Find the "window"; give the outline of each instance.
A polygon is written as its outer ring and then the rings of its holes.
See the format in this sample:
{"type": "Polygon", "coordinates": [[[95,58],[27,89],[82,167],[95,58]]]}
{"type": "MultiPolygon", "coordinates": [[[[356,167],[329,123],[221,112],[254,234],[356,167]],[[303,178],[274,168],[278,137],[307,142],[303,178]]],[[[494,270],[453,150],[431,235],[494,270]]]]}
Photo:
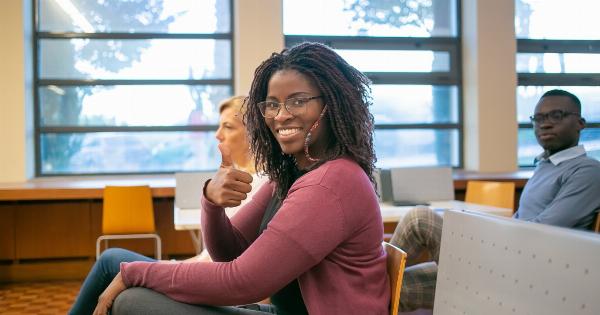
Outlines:
{"type": "Polygon", "coordinates": [[[284,0],[284,33],[287,47],[305,41],[315,41],[324,43],[332,47],[351,64],[368,76],[372,82],[373,106],[371,110],[375,118],[375,145],[378,159],[377,167],[385,167],[444,165],[461,166],[462,127],[460,85],[460,42],[458,36],[458,2],[453,0],[429,1],[425,0],[377,1],[346,0],[328,1],[313,0],[305,1],[284,0]]]}
{"type": "Polygon", "coordinates": [[[517,102],[517,111],[519,126],[519,136],[518,161],[520,166],[533,166],[534,158],[542,152],[533,133],[533,127],[528,118],[533,112],[537,102],[543,93],[551,89],[558,88],[572,92],[579,97],[582,103],[582,115],[588,121],[587,128],[582,131],[580,143],[584,145],[590,156],[600,159],[600,33],[597,31],[600,27],[596,14],[600,9],[600,4],[594,1],[578,0],[566,2],[558,0],[515,0],[515,26],[517,38],[517,62],[516,69],[518,73],[517,102]]]}
{"type": "Polygon", "coordinates": [[[219,155],[214,135],[218,122],[217,103],[232,94],[233,85],[231,0],[209,0],[205,1],[185,0],[34,0],[37,19],[35,27],[35,105],[36,175],[154,173],[218,168],[219,155]]]}

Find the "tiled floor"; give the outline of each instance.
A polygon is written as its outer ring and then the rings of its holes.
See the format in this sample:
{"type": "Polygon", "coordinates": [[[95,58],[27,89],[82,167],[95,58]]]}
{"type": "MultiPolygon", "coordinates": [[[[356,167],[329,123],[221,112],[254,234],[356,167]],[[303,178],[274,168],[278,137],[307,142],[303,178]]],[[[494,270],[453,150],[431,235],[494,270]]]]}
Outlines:
{"type": "MultiPolygon", "coordinates": [[[[56,282],[25,283],[5,284],[0,284],[0,315],[32,314],[47,315],[62,314],[66,314],[74,300],[80,288],[81,281],[60,281],[56,282]]],[[[431,310],[418,310],[418,311],[400,314],[413,315],[427,315],[431,314],[431,310]]]]}
{"type": "Polygon", "coordinates": [[[75,298],[81,285],[81,281],[61,281],[57,282],[25,283],[4,284],[0,284],[0,314],[6,315],[23,314],[38,314],[42,315],[59,314],[66,314],[75,298]]]}

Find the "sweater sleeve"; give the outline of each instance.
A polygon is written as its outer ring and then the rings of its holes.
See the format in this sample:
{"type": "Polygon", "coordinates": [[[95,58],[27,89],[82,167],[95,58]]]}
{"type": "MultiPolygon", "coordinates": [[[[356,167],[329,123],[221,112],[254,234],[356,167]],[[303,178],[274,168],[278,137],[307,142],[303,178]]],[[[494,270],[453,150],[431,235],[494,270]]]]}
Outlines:
{"type": "Polygon", "coordinates": [[[596,208],[600,206],[600,174],[600,168],[589,165],[578,169],[572,174],[565,177],[565,181],[558,192],[555,197],[545,210],[529,221],[553,225],[568,227],[573,227],[584,218],[592,214],[596,208]]]}
{"type": "MultiPolygon", "coordinates": [[[[322,260],[338,246],[344,238],[345,229],[340,200],[331,190],[318,185],[311,185],[290,192],[278,212],[271,221],[265,231],[237,258],[229,262],[166,263],[162,262],[151,263],[143,262],[121,263],[121,271],[125,285],[146,287],[162,293],[178,301],[189,303],[217,305],[235,305],[255,302],[266,297],[280,289],[322,260]]],[[[210,208],[207,212],[217,210],[210,208]]]]}
{"type": "Polygon", "coordinates": [[[227,216],[223,208],[216,205],[211,202],[203,196],[202,199],[202,210],[201,223],[203,238],[211,257],[215,261],[231,261],[240,255],[256,238],[260,223],[266,207],[271,197],[272,191],[272,185],[268,184],[260,187],[258,192],[256,192],[251,201],[242,207],[231,220],[227,216]]]}

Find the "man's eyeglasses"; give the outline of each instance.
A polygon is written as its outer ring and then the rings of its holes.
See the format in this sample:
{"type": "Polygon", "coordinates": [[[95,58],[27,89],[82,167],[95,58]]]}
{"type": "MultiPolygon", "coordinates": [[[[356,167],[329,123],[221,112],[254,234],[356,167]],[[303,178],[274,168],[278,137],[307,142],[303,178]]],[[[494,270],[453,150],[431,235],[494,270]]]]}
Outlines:
{"type": "Polygon", "coordinates": [[[570,115],[574,115],[579,116],[581,115],[578,113],[560,110],[553,110],[546,113],[539,113],[529,117],[532,123],[535,124],[540,124],[546,121],[549,121],[550,123],[555,124],[559,123],[566,117],[570,115]]]}
{"type": "Polygon", "coordinates": [[[323,96],[314,96],[310,97],[296,97],[287,99],[284,103],[281,103],[273,101],[264,101],[257,104],[262,115],[266,118],[273,118],[277,116],[280,112],[282,105],[285,106],[286,109],[291,115],[296,116],[301,115],[306,112],[306,106],[309,101],[322,97],[323,96]]]}

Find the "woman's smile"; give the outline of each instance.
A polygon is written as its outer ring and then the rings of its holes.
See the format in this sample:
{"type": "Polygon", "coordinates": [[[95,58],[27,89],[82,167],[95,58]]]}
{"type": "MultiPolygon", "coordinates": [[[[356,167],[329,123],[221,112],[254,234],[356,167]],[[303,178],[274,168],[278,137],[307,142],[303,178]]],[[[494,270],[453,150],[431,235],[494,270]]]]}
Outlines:
{"type": "Polygon", "coordinates": [[[295,128],[288,127],[284,128],[281,128],[277,130],[277,133],[280,139],[281,138],[283,140],[290,138],[300,133],[302,129],[300,128],[295,128]]]}

